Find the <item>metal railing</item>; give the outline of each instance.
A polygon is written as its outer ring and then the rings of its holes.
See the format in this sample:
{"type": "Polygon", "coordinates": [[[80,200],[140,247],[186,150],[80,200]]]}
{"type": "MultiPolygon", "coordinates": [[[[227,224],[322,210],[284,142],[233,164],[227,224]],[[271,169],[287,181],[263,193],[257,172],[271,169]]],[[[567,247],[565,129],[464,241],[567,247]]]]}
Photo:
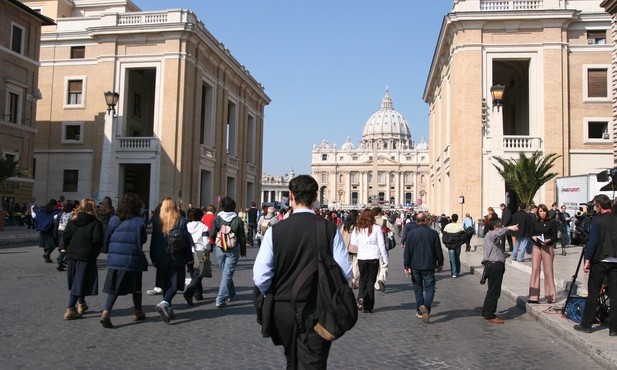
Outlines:
{"type": "Polygon", "coordinates": [[[485,11],[492,11],[515,10],[530,10],[543,9],[543,0],[480,0],[480,10],[485,11]]]}

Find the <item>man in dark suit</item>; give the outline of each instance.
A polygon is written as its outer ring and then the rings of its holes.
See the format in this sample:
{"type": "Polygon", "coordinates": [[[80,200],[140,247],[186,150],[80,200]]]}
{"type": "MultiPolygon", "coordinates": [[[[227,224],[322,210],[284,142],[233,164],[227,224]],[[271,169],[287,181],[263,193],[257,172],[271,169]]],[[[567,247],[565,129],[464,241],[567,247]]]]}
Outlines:
{"type": "Polygon", "coordinates": [[[247,212],[247,220],[248,232],[247,241],[249,246],[253,248],[254,239],[257,228],[257,219],[258,211],[256,207],[256,203],[252,201],[251,207],[247,212]]]}
{"type": "Polygon", "coordinates": [[[584,250],[584,272],[589,273],[588,286],[588,296],[585,303],[585,308],[581,324],[573,326],[575,330],[591,334],[599,298],[600,289],[606,277],[608,280],[608,289],[610,306],[609,315],[609,336],[617,336],[617,215],[613,214],[611,200],[605,195],[596,195],[593,200],[594,207],[597,211],[591,222],[588,242],[584,250]]]}
{"type": "Polygon", "coordinates": [[[333,256],[347,280],[351,280],[352,270],[345,242],[334,224],[316,216],[312,208],[317,196],[318,184],[310,175],[300,175],[289,182],[290,200],[293,212],[288,218],[273,225],[266,231],[253,268],[253,280],[260,293],[265,296],[269,293],[273,294],[272,313],[270,320],[275,322],[267,328],[275,345],[283,345],[288,369],[326,369],[331,342],[325,340],[314,331],[312,327],[305,327],[297,322],[304,323],[315,310],[317,291],[317,278],[298,293],[295,310],[291,303],[292,289],[301,272],[311,263],[315,263],[318,252],[318,236],[329,240],[333,256]],[[326,222],[326,235],[316,235],[317,222],[326,222]],[[301,321],[296,316],[297,312],[301,313],[301,321]]]}
{"type": "Polygon", "coordinates": [[[421,318],[428,325],[430,312],[435,290],[435,269],[440,273],[444,263],[444,259],[438,232],[432,229],[428,225],[428,218],[424,212],[419,212],[416,218],[417,227],[415,228],[406,236],[404,254],[404,268],[407,275],[411,275],[417,306],[417,316],[421,318]]]}

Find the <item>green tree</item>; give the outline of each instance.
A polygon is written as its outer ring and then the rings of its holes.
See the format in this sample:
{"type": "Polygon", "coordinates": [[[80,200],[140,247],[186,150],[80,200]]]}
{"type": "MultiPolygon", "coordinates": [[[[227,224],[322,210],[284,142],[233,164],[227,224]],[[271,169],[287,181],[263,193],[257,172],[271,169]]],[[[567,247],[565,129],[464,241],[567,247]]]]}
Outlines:
{"type": "Polygon", "coordinates": [[[559,175],[553,172],[549,172],[552,168],[556,160],[561,156],[554,153],[543,156],[538,150],[529,157],[522,152],[519,153],[519,158],[515,159],[511,158],[505,159],[495,156],[493,157],[500,165],[494,164],[499,173],[510,188],[516,192],[519,201],[529,205],[533,203],[533,198],[542,185],[559,175]]]}
{"type": "Polygon", "coordinates": [[[14,161],[13,157],[0,157],[0,184],[6,180],[11,177],[17,176],[19,173],[18,166],[18,162],[14,161]]]}

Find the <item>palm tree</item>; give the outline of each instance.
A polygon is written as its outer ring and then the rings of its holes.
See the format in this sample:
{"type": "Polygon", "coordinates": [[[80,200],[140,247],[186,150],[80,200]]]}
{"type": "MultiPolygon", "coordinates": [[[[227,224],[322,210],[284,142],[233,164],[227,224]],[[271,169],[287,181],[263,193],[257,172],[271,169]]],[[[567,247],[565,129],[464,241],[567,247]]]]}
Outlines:
{"type": "Polygon", "coordinates": [[[8,178],[16,176],[19,174],[18,167],[18,162],[14,161],[13,157],[0,157],[0,184],[4,182],[8,178]]]}
{"type": "Polygon", "coordinates": [[[519,201],[529,205],[533,203],[533,198],[542,185],[559,175],[553,172],[549,172],[552,168],[555,161],[561,156],[554,153],[543,156],[538,150],[528,157],[521,151],[517,160],[511,158],[505,159],[496,156],[492,157],[501,165],[493,164],[508,186],[515,191],[518,197],[519,201]]]}

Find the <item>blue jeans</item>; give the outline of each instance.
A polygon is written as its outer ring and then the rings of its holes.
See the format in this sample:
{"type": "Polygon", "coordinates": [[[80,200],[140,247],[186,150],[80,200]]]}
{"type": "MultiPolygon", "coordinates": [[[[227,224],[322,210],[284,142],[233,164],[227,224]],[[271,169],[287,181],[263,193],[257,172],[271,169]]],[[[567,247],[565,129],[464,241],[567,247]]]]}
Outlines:
{"type": "Polygon", "coordinates": [[[523,261],[525,256],[526,250],[526,249],[530,247],[531,242],[531,238],[529,237],[517,237],[516,242],[513,248],[512,255],[512,260],[514,260],[523,261]]]}
{"type": "Polygon", "coordinates": [[[218,294],[216,298],[216,305],[223,305],[227,299],[232,299],[236,296],[235,286],[233,281],[233,277],[240,253],[240,247],[237,246],[225,252],[220,248],[215,248],[216,252],[216,256],[221,273],[221,280],[218,294]]]}
{"type": "Polygon", "coordinates": [[[434,270],[412,270],[412,280],[416,301],[416,307],[418,311],[420,306],[424,305],[430,313],[430,309],[434,297],[435,287],[435,277],[434,270]]]}
{"type": "Polygon", "coordinates": [[[450,262],[451,274],[453,276],[458,276],[460,273],[460,265],[461,267],[460,260],[461,246],[459,246],[454,249],[448,249],[449,258],[450,262]]]}

